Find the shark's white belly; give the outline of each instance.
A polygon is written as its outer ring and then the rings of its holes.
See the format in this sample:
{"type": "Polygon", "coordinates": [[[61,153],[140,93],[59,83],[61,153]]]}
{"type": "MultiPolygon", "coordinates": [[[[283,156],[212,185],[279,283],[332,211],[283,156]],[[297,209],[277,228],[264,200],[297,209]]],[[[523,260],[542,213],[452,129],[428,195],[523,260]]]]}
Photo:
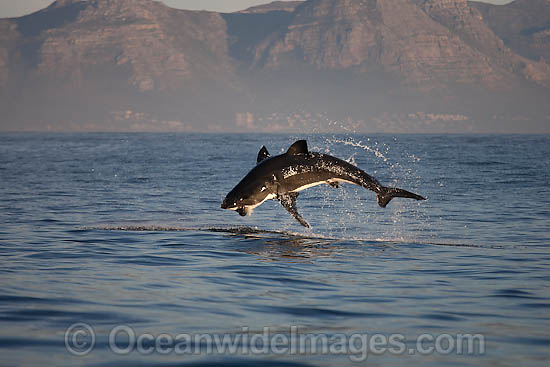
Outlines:
{"type": "MultiPolygon", "coordinates": [[[[305,185],[298,187],[290,192],[299,192],[309,188],[323,184],[329,184],[329,182],[333,182],[357,184],[353,182],[348,180],[337,178],[332,179],[320,181],[315,182],[305,185]]],[[[278,198],[276,194],[270,193],[260,202],[256,204],[247,206],[245,207],[248,215],[252,213],[254,209],[264,203],[265,201],[278,198]]],[[[236,208],[232,208],[232,210],[238,210],[237,206],[236,208]]]]}
{"type": "Polygon", "coordinates": [[[299,192],[309,188],[323,184],[329,184],[329,182],[338,182],[354,184],[357,185],[354,182],[343,179],[337,178],[326,180],[314,182],[306,185],[301,186],[291,191],[294,192],[299,192]]]}
{"type": "Polygon", "coordinates": [[[265,202],[265,201],[270,200],[276,198],[276,195],[271,193],[267,195],[262,201],[257,204],[248,206],[246,208],[251,211],[265,202]]]}

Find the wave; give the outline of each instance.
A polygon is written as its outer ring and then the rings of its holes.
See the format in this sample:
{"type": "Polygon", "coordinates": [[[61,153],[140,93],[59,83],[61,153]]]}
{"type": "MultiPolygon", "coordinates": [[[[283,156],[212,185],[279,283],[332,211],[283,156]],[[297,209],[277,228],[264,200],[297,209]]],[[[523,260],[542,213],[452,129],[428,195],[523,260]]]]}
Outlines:
{"type": "Polygon", "coordinates": [[[191,227],[167,225],[148,224],[138,225],[133,224],[131,225],[120,225],[85,227],[81,229],[88,230],[122,231],[139,232],[202,232],[223,233],[233,235],[238,235],[248,237],[257,237],[274,236],[286,239],[307,240],[311,240],[331,242],[340,242],[344,241],[348,242],[395,245],[396,244],[421,245],[462,247],[482,248],[489,247],[480,245],[448,241],[428,241],[423,239],[405,238],[369,238],[359,237],[341,238],[312,233],[304,233],[281,230],[274,230],[262,229],[257,227],[241,226],[225,226],[191,227]]]}

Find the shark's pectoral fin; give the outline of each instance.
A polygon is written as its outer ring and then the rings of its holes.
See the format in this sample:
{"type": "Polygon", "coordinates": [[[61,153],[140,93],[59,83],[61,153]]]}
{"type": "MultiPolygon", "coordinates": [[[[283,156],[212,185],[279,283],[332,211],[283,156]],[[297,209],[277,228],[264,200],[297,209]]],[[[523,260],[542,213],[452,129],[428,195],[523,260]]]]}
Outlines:
{"type": "Polygon", "coordinates": [[[281,195],[279,195],[278,198],[283,207],[302,225],[305,227],[310,228],[310,226],[300,214],[298,213],[296,205],[296,199],[299,193],[291,192],[281,195]]]}

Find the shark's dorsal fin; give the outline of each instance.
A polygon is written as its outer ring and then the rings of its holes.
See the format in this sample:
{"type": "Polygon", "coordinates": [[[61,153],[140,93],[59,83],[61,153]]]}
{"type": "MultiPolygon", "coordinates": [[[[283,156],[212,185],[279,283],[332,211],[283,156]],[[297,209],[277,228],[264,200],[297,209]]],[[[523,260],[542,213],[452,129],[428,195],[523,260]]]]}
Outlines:
{"type": "Polygon", "coordinates": [[[258,164],[264,160],[270,157],[270,155],[265,146],[262,146],[262,147],[259,152],[257,158],[257,164],[258,164]]]}
{"type": "Polygon", "coordinates": [[[309,152],[308,153],[307,141],[305,140],[298,140],[288,148],[287,154],[291,155],[308,154],[309,152]]]}

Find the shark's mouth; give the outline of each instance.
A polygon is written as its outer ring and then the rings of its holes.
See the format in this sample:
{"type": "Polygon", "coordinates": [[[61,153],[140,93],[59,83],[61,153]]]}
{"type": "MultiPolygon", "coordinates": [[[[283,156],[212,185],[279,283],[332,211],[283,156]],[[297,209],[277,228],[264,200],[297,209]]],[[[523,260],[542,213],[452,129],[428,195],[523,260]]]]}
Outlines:
{"type": "Polygon", "coordinates": [[[242,216],[250,215],[256,207],[260,206],[263,203],[268,200],[276,199],[276,195],[272,194],[268,194],[263,200],[255,204],[242,206],[238,207],[227,208],[227,209],[234,210],[242,216]]]}
{"type": "Polygon", "coordinates": [[[235,209],[238,214],[242,216],[246,216],[247,215],[249,211],[247,207],[239,207],[235,209]]]}

